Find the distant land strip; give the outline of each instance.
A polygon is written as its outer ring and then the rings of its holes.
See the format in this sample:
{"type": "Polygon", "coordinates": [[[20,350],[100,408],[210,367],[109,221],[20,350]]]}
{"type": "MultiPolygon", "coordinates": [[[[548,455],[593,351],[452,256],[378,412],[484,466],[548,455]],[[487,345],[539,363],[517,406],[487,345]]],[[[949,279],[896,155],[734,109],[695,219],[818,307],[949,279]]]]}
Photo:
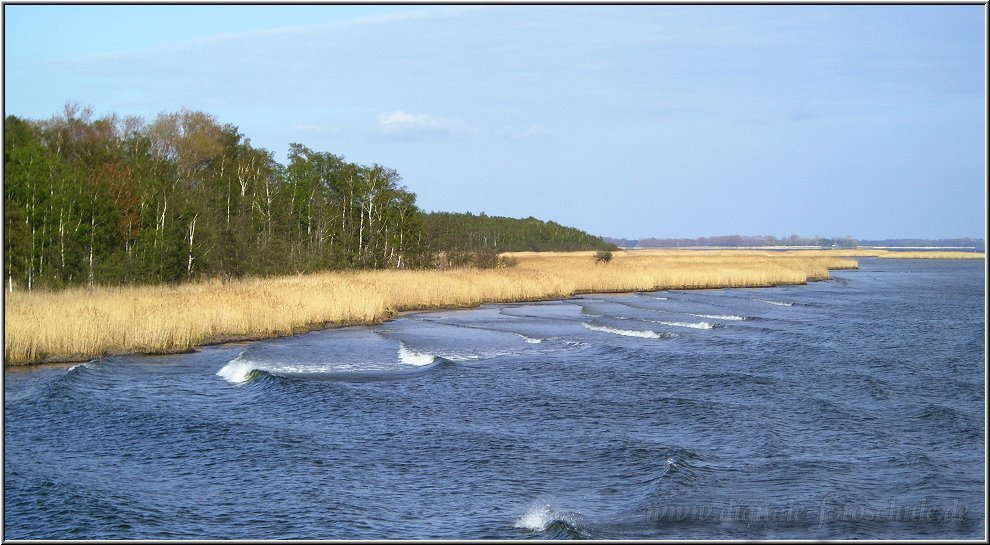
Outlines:
{"type": "Polygon", "coordinates": [[[662,238],[652,237],[635,239],[603,237],[603,241],[625,248],[755,248],[768,249],[773,248],[800,249],[859,248],[876,249],[921,250],[985,251],[985,240],[975,238],[925,239],[908,238],[875,240],[857,239],[850,237],[802,237],[795,235],[781,238],[766,236],[725,235],[721,236],[690,238],[662,238]]]}

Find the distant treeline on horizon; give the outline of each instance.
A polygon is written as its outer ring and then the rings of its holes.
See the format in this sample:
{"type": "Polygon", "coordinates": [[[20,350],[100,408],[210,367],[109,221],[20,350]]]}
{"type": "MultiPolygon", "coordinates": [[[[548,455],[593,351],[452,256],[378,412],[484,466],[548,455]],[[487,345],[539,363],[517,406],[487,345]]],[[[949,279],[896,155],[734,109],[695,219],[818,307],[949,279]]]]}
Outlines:
{"type": "Polygon", "coordinates": [[[603,237],[603,240],[625,248],[639,247],[666,248],[701,246],[726,247],[746,247],[803,246],[850,248],[869,246],[900,247],[935,248],[941,247],[950,248],[971,248],[977,251],[985,251],[985,239],[962,238],[942,239],[916,239],[912,238],[875,240],[857,239],[848,236],[836,238],[820,237],[801,237],[795,234],[784,238],[777,238],[773,236],[756,236],[726,235],[722,236],[691,238],[650,238],[632,239],[603,237]]]}

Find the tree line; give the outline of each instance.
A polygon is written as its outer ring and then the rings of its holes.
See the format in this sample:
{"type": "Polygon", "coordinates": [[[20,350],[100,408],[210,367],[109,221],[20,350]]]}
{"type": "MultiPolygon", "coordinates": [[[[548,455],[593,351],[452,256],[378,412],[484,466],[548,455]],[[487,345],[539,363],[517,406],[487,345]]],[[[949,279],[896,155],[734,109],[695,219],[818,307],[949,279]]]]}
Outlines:
{"type": "Polygon", "coordinates": [[[523,219],[487,215],[483,212],[477,216],[471,213],[432,212],[424,216],[424,227],[426,238],[435,254],[443,253],[446,261],[455,265],[472,263],[483,266],[492,262],[499,252],[538,251],[563,251],[617,249],[615,245],[605,242],[601,238],[572,227],[564,226],[552,221],[543,221],[531,216],[523,219]]]}
{"type": "Polygon", "coordinates": [[[8,288],[41,286],[59,288],[67,285],[177,282],[196,278],[275,274],[355,267],[413,267],[423,263],[422,219],[413,194],[401,185],[398,172],[377,164],[368,166],[346,162],[342,157],[291,144],[287,166],[276,162],[271,152],[255,146],[231,124],[221,124],[210,114],[188,110],[161,114],[149,124],[138,118],[113,115],[94,119],[91,110],[68,106],[63,114],[46,121],[31,121],[8,115],[4,123],[4,265],[8,288]]]}
{"type": "Polygon", "coordinates": [[[438,266],[437,255],[490,249],[589,249],[602,242],[576,230],[530,218],[526,220],[423,213],[396,171],[378,164],[360,165],[298,143],[290,144],[287,165],[279,164],[270,151],[255,146],[232,124],[222,124],[211,114],[187,110],[160,114],[152,121],[113,114],[97,118],[90,109],[69,104],[61,114],[42,121],[9,116],[4,119],[4,277],[8,290],[93,285],[173,283],[203,278],[229,278],[359,268],[417,268],[438,266]]]}

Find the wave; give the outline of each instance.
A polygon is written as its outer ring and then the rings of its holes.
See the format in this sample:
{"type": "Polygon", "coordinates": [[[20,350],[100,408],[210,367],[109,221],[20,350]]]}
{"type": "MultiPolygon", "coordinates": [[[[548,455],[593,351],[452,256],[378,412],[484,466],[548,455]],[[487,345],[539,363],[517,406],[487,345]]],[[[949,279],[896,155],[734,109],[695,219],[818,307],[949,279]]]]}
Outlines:
{"type": "Polygon", "coordinates": [[[589,330],[603,332],[625,336],[645,338],[668,338],[672,336],[671,334],[657,332],[650,330],[628,330],[608,327],[606,326],[597,326],[586,322],[582,322],[582,326],[589,330]]]}
{"type": "Polygon", "coordinates": [[[740,321],[750,319],[743,316],[733,315],[711,314],[696,314],[692,313],[689,315],[698,317],[705,318],[720,320],[733,321],[740,321]]]}
{"type": "Polygon", "coordinates": [[[719,324],[708,322],[683,322],[669,321],[647,320],[647,321],[664,325],[699,329],[711,329],[716,327],[720,327],[719,324]]]}
{"type": "Polygon", "coordinates": [[[551,524],[555,521],[570,518],[568,515],[562,514],[553,509],[550,505],[545,503],[532,506],[521,516],[515,522],[514,527],[526,529],[536,532],[542,532],[548,529],[551,524]]]}
{"type": "Polygon", "coordinates": [[[587,538],[592,537],[591,533],[583,529],[584,523],[580,515],[568,512],[562,512],[555,509],[548,503],[539,503],[533,505],[515,521],[514,527],[527,530],[536,533],[542,533],[555,530],[555,537],[564,539],[587,538]]]}
{"type": "Polygon", "coordinates": [[[635,474],[641,478],[633,479],[625,496],[629,503],[625,507],[607,514],[591,514],[572,509],[565,510],[543,499],[536,499],[514,522],[514,527],[526,530],[538,535],[533,537],[556,539],[619,539],[642,534],[641,530],[645,528],[655,528],[658,521],[657,515],[667,512],[657,506],[682,490],[696,486],[699,479],[705,478],[705,471],[699,454],[691,450],[678,447],[662,448],[639,446],[620,441],[608,443],[606,452],[610,455],[639,458],[645,463],[635,474]]]}
{"type": "Polygon", "coordinates": [[[515,318],[533,318],[543,320],[550,320],[573,321],[581,319],[581,300],[570,301],[564,300],[543,303],[509,304],[498,308],[498,314],[515,318]]]}
{"type": "Polygon", "coordinates": [[[391,361],[383,363],[368,362],[362,363],[353,363],[339,362],[333,363],[307,362],[299,364],[273,361],[256,361],[242,354],[227,363],[215,374],[232,384],[245,384],[263,376],[292,379],[363,381],[401,378],[424,370],[431,369],[442,363],[452,361],[442,357],[416,352],[400,344],[399,356],[400,362],[391,361]]]}
{"type": "MultiPolygon", "coordinates": [[[[5,403],[17,403],[33,399],[50,397],[57,398],[69,395],[71,390],[81,381],[85,381],[88,375],[97,373],[98,367],[95,359],[83,363],[79,363],[67,368],[62,368],[60,373],[53,373],[49,376],[40,380],[30,380],[16,388],[5,388],[5,403]]],[[[12,379],[7,378],[8,385],[12,379]]]]}
{"type": "Polygon", "coordinates": [[[495,359],[502,357],[510,357],[519,355],[519,351],[512,349],[488,349],[490,350],[468,351],[458,351],[454,350],[448,351],[443,350],[439,351],[438,360],[460,363],[465,362],[472,362],[485,361],[495,359]]]}
{"type": "Polygon", "coordinates": [[[794,303],[777,301],[762,299],[753,299],[753,300],[773,305],[782,306],[786,306],[788,307],[793,306],[794,303]]]}
{"type": "Polygon", "coordinates": [[[242,359],[242,354],[230,361],[223,367],[217,371],[216,375],[221,377],[230,383],[235,384],[245,383],[251,380],[252,376],[257,370],[257,363],[247,359],[242,359]]]}
{"type": "Polygon", "coordinates": [[[409,348],[401,341],[398,351],[398,354],[400,361],[405,364],[417,366],[422,366],[431,364],[435,362],[436,356],[426,353],[422,353],[409,348]]]}
{"type": "MultiPolygon", "coordinates": [[[[436,319],[418,318],[417,321],[428,322],[448,326],[490,332],[510,334],[522,338],[526,343],[533,344],[538,344],[544,340],[540,338],[531,337],[527,335],[490,326],[477,326],[458,323],[446,322],[441,322],[436,319]]],[[[436,317],[440,318],[444,317],[436,317]]]]}
{"type": "Polygon", "coordinates": [[[80,368],[90,369],[94,369],[96,366],[95,361],[91,360],[92,361],[88,361],[74,365],[68,368],[67,372],[71,372],[76,370],[80,368]]]}

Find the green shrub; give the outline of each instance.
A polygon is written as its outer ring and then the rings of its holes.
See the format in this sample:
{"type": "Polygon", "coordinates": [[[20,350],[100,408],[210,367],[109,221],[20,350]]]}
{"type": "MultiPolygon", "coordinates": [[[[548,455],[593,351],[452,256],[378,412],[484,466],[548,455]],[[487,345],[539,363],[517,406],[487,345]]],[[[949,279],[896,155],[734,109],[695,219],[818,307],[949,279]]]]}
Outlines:
{"type": "Polygon", "coordinates": [[[498,253],[493,249],[485,247],[473,253],[473,265],[480,269],[491,269],[496,268],[498,261],[498,253]]]}
{"type": "Polygon", "coordinates": [[[598,250],[594,255],[594,259],[596,263],[609,263],[613,259],[613,255],[611,251],[607,250],[598,250]]]}

